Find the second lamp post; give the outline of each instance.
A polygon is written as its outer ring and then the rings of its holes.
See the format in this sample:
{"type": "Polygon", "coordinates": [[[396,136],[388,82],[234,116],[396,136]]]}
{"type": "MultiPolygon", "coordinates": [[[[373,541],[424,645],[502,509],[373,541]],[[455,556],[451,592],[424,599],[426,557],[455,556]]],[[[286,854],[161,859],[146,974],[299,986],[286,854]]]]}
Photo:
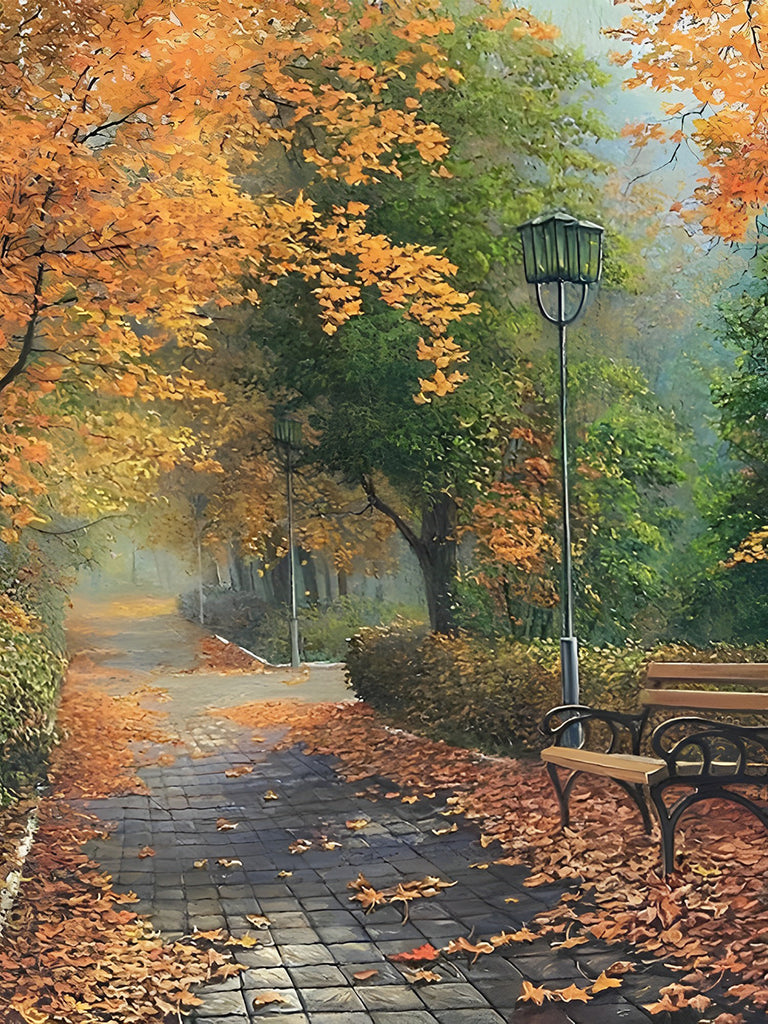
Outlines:
{"type": "Polygon", "coordinates": [[[543,317],[558,327],[560,364],[560,397],[563,551],[561,663],[562,693],[563,704],[579,704],[578,643],[574,634],[573,611],[572,550],[570,518],[570,494],[568,465],[566,327],[575,321],[583,309],[590,286],[599,280],[602,267],[602,227],[588,222],[582,222],[565,213],[557,212],[535,218],[520,226],[526,280],[535,287],[538,307],[543,317]],[[544,302],[543,285],[556,285],[555,309],[550,310],[544,302]],[[565,286],[570,286],[571,300],[569,304],[565,286]]]}
{"type": "Polygon", "coordinates": [[[279,445],[283,448],[285,454],[288,538],[290,605],[290,632],[291,666],[296,667],[300,665],[299,639],[296,584],[296,558],[294,534],[293,493],[293,453],[300,448],[302,437],[302,427],[300,422],[287,416],[278,416],[274,423],[274,436],[279,445]]]}

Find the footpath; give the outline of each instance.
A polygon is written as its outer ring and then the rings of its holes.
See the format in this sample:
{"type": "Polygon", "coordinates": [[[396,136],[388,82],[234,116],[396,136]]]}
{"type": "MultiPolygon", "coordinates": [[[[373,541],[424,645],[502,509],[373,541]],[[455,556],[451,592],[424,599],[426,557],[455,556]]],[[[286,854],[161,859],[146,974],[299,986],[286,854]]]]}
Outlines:
{"type": "MultiPolygon", "coordinates": [[[[244,972],[198,991],[203,1001],[188,1019],[226,1024],[277,1019],[288,1024],[646,1024],[654,1019],[642,1008],[671,978],[640,962],[619,991],[606,991],[588,1005],[518,1003],[524,982],[560,989],[596,978],[619,954],[598,944],[553,950],[546,941],[497,949],[492,956],[454,958],[442,965],[440,983],[414,982],[414,971],[434,964],[396,962],[391,957],[429,944],[438,948],[463,935],[473,943],[492,934],[519,930],[563,891],[555,885],[525,888],[526,867],[493,863],[479,871],[476,862],[489,859],[476,827],[448,813],[447,793],[409,803],[384,797],[394,786],[380,777],[349,784],[336,773],[332,759],[279,743],[288,730],[268,724],[254,732],[210,711],[250,702],[275,700],[338,701],[351,699],[339,669],[321,667],[233,674],[193,671],[196,651],[205,631],[168,610],[129,614],[108,600],[77,603],[70,620],[70,648],[93,661],[104,689],[115,694],[144,682],[176,742],[139,772],[149,789],[148,794],[84,801],[84,807],[112,826],[108,837],[91,842],[85,851],[113,878],[113,889],[138,895],[136,906],[166,938],[221,928],[236,936],[255,931],[259,942],[236,953],[244,972]],[[361,872],[377,891],[428,878],[455,883],[429,898],[377,906],[368,914],[349,886],[361,872]]],[[[683,1024],[697,1016],[673,1016],[683,1024]]]]}

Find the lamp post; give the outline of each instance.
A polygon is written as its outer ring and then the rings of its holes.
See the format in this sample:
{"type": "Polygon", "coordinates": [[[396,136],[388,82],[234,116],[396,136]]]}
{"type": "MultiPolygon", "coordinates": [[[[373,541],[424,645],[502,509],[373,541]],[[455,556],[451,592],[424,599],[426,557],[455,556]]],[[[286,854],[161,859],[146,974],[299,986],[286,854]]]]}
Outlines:
{"type": "Polygon", "coordinates": [[[560,398],[563,552],[561,663],[562,696],[564,704],[579,704],[578,645],[573,626],[572,545],[571,538],[567,430],[567,392],[566,327],[574,322],[583,310],[590,285],[598,283],[602,267],[602,227],[592,223],[580,221],[562,211],[535,218],[519,226],[521,237],[526,280],[535,286],[538,308],[544,318],[558,327],[560,363],[560,398]],[[544,303],[543,285],[556,285],[556,305],[553,312],[544,303]],[[571,286],[573,297],[569,307],[565,286],[571,286]]]}
{"type": "Polygon", "coordinates": [[[297,668],[300,664],[296,585],[296,558],[294,538],[293,493],[293,452],[301,446],[302,430],[301,423],[285,415],[276,418],[274,424],[274,438],[285,452],[288,536],[290,604],[290,632],[291,666],[297,668]]]}

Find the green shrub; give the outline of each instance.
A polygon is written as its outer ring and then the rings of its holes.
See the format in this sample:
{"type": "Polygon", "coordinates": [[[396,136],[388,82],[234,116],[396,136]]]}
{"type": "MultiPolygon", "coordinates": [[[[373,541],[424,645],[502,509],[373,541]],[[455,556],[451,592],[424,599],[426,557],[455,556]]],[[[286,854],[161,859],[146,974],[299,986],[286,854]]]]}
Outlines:
{"type": "MultiPolygon", "coordinates": [[[[559,640],[541,640],[525,643],[505,638],[494,642],[462,634],[454,638],[394,627],[362,630],[350,640],[346,658],[348,678],[356,695],[414,731],[494,752],[514,750],[538,751],[543,743],[537,727],[546,711],[561,703],[559,640]]],[[[646,651],[638,646],[581,647],[579,660],[581,701],[592,706],[627,711],[637,710],[637,697],[649,661],[730,662],[768,661],[768,644],[746,647],[718,644],[703,650],[680,644],[665,644],[646,651]]]]}
{"type": "Polygon", "coordinates": [[[47,632],[26,632],[0,618],[0,804],[5,804],[22,788],[38,776],[50,749],[54,734],[54,711],[65,664],[64,658],[52,648],[47,632]]]}

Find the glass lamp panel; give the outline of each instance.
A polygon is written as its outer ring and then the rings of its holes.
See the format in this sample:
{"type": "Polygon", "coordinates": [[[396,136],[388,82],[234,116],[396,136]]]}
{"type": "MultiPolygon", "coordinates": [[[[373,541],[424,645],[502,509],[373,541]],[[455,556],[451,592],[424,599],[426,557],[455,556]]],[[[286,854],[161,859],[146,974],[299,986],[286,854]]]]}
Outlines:
{"type": "Polygon", "coordinates": [[[289,418],[280,418],[275,421],[274,428],[274,435],[277,441],[290,446],[297,447],[301,444],[302,434],[302,426],[300,422],[289,418]]]}

